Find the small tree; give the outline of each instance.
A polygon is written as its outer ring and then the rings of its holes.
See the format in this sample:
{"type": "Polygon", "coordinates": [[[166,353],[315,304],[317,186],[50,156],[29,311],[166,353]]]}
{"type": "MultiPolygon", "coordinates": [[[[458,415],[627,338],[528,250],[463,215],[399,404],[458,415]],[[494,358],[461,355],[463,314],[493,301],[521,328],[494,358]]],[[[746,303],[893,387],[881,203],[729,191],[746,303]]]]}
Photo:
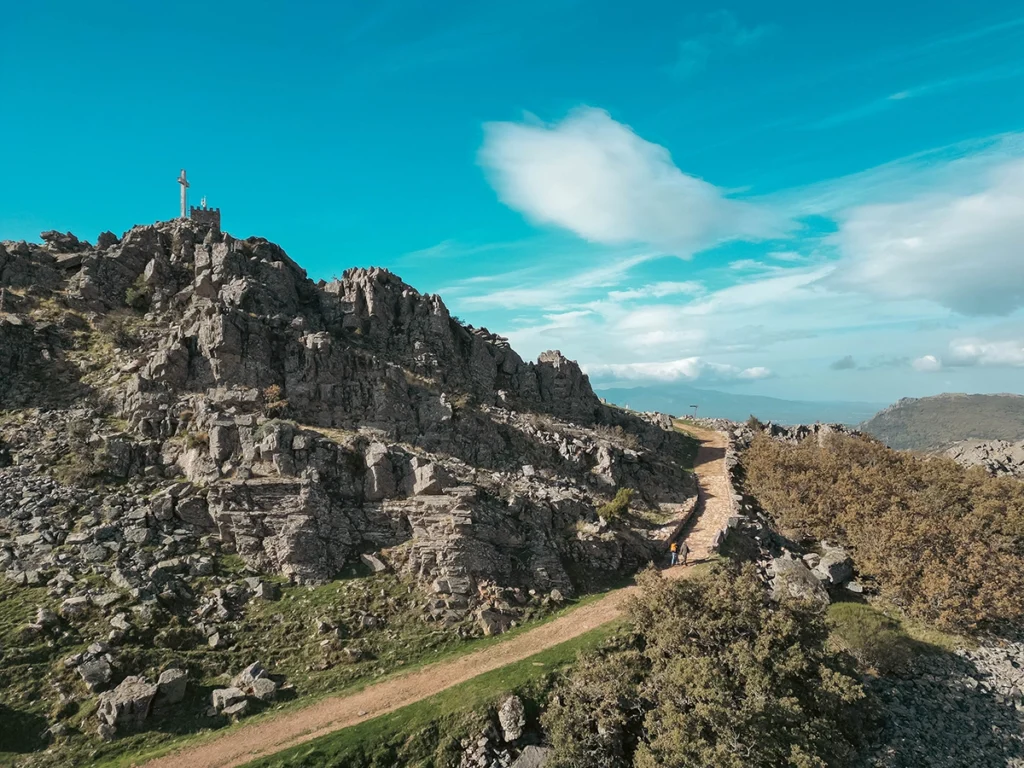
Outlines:
{"type": "Polygon", "coordinates": [[[598,511],[601,516],[610,521],[620,518],[628,512],[630,503],[634,493],[633,489],[627,488],[620,488],[612,501],[602,506],[598,511]]]}

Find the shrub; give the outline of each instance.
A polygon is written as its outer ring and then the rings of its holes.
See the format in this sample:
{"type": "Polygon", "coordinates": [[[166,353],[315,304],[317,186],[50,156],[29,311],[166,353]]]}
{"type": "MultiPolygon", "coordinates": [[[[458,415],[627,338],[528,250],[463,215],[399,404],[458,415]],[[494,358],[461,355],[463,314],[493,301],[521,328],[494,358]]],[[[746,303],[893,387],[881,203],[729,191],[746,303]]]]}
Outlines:
{"type": "Polygon", "coordinates": [[[127,305],[139,311],[144,311],[148,309],[150,303],[151,289],[145,281],[144,277],[141,273],[132,284],[126,289],[125,300],[127,305]]]}
{"type": "Polygon", "coordinates": [[[748,489],[781,527],[809,537],[841,540],[851,549],[861,575],[876,582],[884,596],[910,615],[936,623],[940,628],[961,631],[1024,625],[1024,502],[1024,484],[1008,478],[991,478],[980,469],[966,470],[948,459],[927,458],[896,452],[871,439],[835,434],[821,440],[809,439],[796,446],[783,444],[759,434],[742,458],[748,489]]]}
{"type": "Polygon", "coordinates": [[[915,655],[922,649],[923,644],[916,642],[905,632],[899,622],[866,604],[846,602],[831,604],[828,609],[827,619],[834,640],[857,659],[861,664],[882,674],[900,673],[906,671],[915,655]]]}
{"type": "Polygon", "coordinates": [[[619,519],[629,511],[629,505],[632,499],[634,493],[633,489],[627,488],[620,488],[612,501],[602,506],[597,512],[608,521],[619,519]]]}
{"type": "Polygon", "coordinates": [[[606,656],[584,658],[556,689],[543,720],[554,748],[553,766],[564,768],[571,766],[715,766],[719,768],[772,768],[784,765],[821,768],[846,764],[866,726],[865,696],[847,656],[835,653],[827,646],[828,630],[821,615],[808,605],[793,602],[777,606],[770,602],[753,566],[719,565],[688,579],[669,582],[650,569],[640,576],[640,594],[628,608],[635,632],[634,642],[606,656]]]}
{"type": "Polygon", "coordinates": [[[139,348],[143,342],[137,331],[127,317],[116,315],[105,317],[98,325],[100,331],[109,337],[114,345],[126,350],[133,350],[139,348]]]}
{"type": "Polygon", "coordinates": [[[274,384],[265,388],[262,393],[264,405],[264,409],[271,417],[280,417],[284,415],[288,408],[289,404],[288,400],[282,398],[283,390],[279,385],[274,384]]]}

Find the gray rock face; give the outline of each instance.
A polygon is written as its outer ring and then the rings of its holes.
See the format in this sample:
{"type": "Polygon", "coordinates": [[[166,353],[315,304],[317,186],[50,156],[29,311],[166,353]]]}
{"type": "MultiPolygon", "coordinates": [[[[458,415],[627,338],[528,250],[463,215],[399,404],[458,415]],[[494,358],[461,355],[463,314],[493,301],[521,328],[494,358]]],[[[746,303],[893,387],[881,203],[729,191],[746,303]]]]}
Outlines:
{"type": "MultiPolygon", "coordinates": [[[[325,583],[370,550],[389,568],[422,582],[454,585],[427,614],[444,623],[482,608],[491,632],[513,619],[498,596],[504,589],[573,596],[580,579],[633,571],[659,554],[661,541],[642,520],[600,525],[594,512],[622,487],[634,488],[637,508],[663,513],[693,500],[695,483],[679,459],[686,445],[663,416],[638,416],[601,404],[579,366],[556,351],[527,363],[499,335],[458,322],[438,297],[421,294],[384,269],[352,269],[332,283],[314,283],[279,247],[257,237],[242,241],[186,220],[130,229],[119,239],[104,233],[96,248],[74,237],[48,233],[45,246],[5,242],[0,251],[0,285],[22,288],[0,320],[0,407],[24,409],[25,417],[0,428],[0,567],[14,584],[39,586],[61,576],[62,620],[73,622],[102,613],[117,642],[146,630],[131,612],[98,603],[79,585],[85,573],[99,573],[131,601],[188,599],[192,580],[213,573],[215,550],[240,556],[251,569],[282,574],[297,583],[325,583]],[[110,479],[129,489],[109,502],[89,489],[110,479]],[[79,459],[59,484],[46,474],[70,456],[79,459]],[[115,351],[83,368],[68,361],[98,349],[115,351]],[[43,299],[56,322],[39,323],[31,314],[43,299]]],[[[238,600],[200,596],[202,630],[164,634],[160,640],[182,647],[206,640],[215,649],[228,645],[223,623],[239,614],[238,600]]]]}
{"type": "Polygon", "coordinates": [[[101,695],[97,711],[97,715],[102,722],[118,730],[127,730],[139,728],[149,715],[158,690],[158,686],[148,683],[143,677],[128,676],[115,689],[101,695]]]}

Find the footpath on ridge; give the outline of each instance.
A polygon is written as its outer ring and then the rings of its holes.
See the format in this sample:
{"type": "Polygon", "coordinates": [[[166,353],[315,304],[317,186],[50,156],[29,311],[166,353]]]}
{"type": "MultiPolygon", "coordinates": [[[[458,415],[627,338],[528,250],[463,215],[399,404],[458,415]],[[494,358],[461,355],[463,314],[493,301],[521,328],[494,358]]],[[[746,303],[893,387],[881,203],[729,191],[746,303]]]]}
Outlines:
{"type": "MultiPolygon", "coordinates": [[[[407,706],[474,677],[522,660],[581,635],[619,617],[628,598],[638,588],[631,586],[612,591],[600,599],[572,610],[560,617],[491,646],[368,686],[362,690],[348,695],[324,698],[304,708],[284,713],[278,717],[233,729],[203,744],[185,748],[145,763],[146,768],[223,768],[240,765],[407,706]]],[[[711,555],[714,538],[732,514],[731,494],[725,462],[726,437],[722,432],[686,427],[701,443],[695,463],[699,484],[699,496],[695,515],[685,532],[690,564],[704,560],[711,555]]],[[[682,578],[691,568],[675,567],[662,571],[667,578],[682,578]]]]}

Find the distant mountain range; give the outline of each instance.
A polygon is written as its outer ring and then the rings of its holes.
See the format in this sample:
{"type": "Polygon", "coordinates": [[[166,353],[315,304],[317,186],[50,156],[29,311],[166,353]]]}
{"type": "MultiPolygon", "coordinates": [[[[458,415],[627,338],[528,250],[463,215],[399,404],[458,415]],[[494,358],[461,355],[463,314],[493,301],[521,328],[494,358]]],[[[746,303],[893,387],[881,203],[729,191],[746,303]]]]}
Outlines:
{"type": "Polygon", "coordinates": [[[1024,394],[969,394],[951,393],[917,399],[905,398],[888,407],[861,425],[861,429],[879,438],[892,448],[931,451],[942,449],[963,440],[1003,440],[1012,442],[1024,439],[1024,394]]]}
{"type": "Polygon", "coordinates": [[[761,420],[784,424],[810,423],[817,421],[855,425],[869,419],[884,407],[884,403],[849,402],[841,401],[800,401],[703,389],[680,384],[662,386],[594,388],[598,394],[610,402],[642,411],[659,411],[682,417],[692,413],[691,405],[698,405],[698,416],[717,417],[743,422],[752,414],[761,420]]]}

